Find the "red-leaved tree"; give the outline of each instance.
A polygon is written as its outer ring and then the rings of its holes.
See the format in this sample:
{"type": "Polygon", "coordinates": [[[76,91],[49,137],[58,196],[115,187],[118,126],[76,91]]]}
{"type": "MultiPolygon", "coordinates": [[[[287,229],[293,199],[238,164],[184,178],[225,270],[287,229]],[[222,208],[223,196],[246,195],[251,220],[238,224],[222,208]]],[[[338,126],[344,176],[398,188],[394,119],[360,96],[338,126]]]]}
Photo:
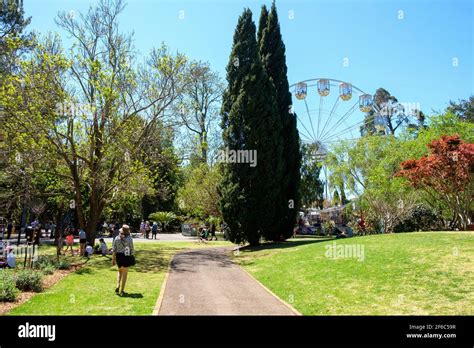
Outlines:
{"type": "Polygon", "coordinates": [[[430,155],[417,159],[411,159],[406,161],[401,164],[401,169],[396,175],[405,177],[414,188],[426,191],[435,203],[439,200],[446,202],[452,213],[451,228],[457,227],[464,230],[472,223],[472,207],[474,200],[473,180],[474,166],[474,144],[466,143],[457,135],[449,136],[445,135],[427,145],[430,150],[430,155]]]}

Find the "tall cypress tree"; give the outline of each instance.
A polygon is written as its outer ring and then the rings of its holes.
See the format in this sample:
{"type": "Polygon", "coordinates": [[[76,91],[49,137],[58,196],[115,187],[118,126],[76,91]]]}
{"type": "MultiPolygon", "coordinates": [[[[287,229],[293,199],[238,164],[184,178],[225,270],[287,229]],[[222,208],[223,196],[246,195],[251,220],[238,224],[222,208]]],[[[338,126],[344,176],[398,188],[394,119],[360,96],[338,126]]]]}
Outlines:
{"type": "Polygon", "coordinates": [[[264,4],[261,9],[260,17],[259,22],[259,26],[257,36],[257,43],[259,46],[261,42],[264,29],[267,27],[268,21],[268,14],[269,14],[266,6],[264,4]]]}
{"type": "Polygon", "coordinates": [[[267,239],[276,240],[286,239],[292,235],[299,206],[299,194],[300,176],[301,156],[299,136],[297,128],[296,116],[291,111],[292,100],[287,77],[287,70],[285,50],[285,46],[282,39],[278,17],[275,3],[273,2],[270,13],[263,8],[259,28],[263,28],[263,24],[266,24],[259,35],[259,49],[263,65],[276,91],[277,107],[281,125],[278,135],[282,142],[283,149],[280,161],[282,168],[281,184],[279,188],[277,215],[275,219],[275,225],[266,237],[267,239]]]}
{"type": "Polygon", "coordinates": [[[230,151],[257,151],[257,165],[252,167],[247,163],[223,163],[223,179],[219,189],[221,198],[220,205],[224,219],[230,227],[230,240],[236,243],[247,241],[252,245],[258,244],[263,233],[273,222],[276,212],[275,200],[278,190],[279,181],[275,179],[274,173],[281,155],[280,140],[274,136],[274,129],[280,129],[274,88],[261,63],[256,40],[256,29],[250,9],[246,9],[240,17],[235,31],[233,45],[227,69],[227,78],[228,86],[223,96],[222,121],[224,146],[230,151]]]}

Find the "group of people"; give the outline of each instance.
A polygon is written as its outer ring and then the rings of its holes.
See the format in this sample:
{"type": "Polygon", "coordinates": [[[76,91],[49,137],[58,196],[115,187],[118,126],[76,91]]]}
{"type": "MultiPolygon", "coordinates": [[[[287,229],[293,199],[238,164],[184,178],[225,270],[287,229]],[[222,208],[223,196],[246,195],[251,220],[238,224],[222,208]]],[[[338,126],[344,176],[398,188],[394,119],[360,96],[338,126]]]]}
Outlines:
{"type": "MultiPolygon", "coordinates": [[[[118,267],[118,271],[117,282],[115,292],[122,297],[125,293],[124,290],[127,279],[129,267],[135,264],[134,249],[133,240],[130,234],[130,228],[128,225],[124,225],[118,229],[118,234],[113,240],[111,249],[109,249],[103,237],[99,239],[99,253],[103,256],[112,255],[112,266],[117,265],[118,267]]],[[[80,245],[79,254],[82,256],[89,257],[95,252],[91,244],[87,242],[86,233],[82,228],[79,232],[79,241],[80,245]]],[[[71,230],[69,230],[66,237],[66,246],[65,255],[69,249],[73,255],[74,253],[73,247],[74,243],[74,236],[71,230]]]]}
{"type": "MultiPolygon", "coordinates": [[[[134,249],[133,240],[130,233],[130,227],[124,224],[121,228],[118,223],[108,225],[104,223],[105,230],[109,229],[110,233],[113,237],[112,248],[109,250],[104,238],[100,238],[98,252],[103,256],[112,255],[112,265],[118,265],[118,273],[115,291],[118,295],[123,296],[128,274],[128,268],[135,264],[134,249]]],[[[79,250],[75,254],[74,245],[74,229],[68,225],[59,235],[57,242],[58,254],[67,254],[69,250],[72,255],[77,254],[88,258],[95,252],[92,244],[88,242],[86,233],[83,229],[79,229],[78,235],[79,241],[79,250]],[[64,241],[66,247],[64,251],[64,241]]],[[[43,227],[36,218],[26,229],[26,237],[29,242],[34,242],[38,245],[42,232],[42,226],[45,231],[46,236],[55,237],[56,230],[56,226],[52,221],[46,222],[43,227]]],[[[0,217],[0,241],[4,239],[10,239],[16,228],[20,232],[20,226],[16,226],[14,221],[8,221],[0,217]]],[[[149,238],[150,231],[153,239],[157,239],[158,227],[156,222],[151,225],[148,221],[141,224],[140,228],[145,238],[149,238]]],[[[16,259],[13,247],[7,245],[5,261],[1,261],[5,267],[15,268],[16,263],[16,259]]]]}
{"type": "MultiPolygon", "coordinates": [[[[94,253],[94,249],[91,243],[87,242],[86,232],[82,228],[79,232],[79,245],[80,245],[78,254],[81,256],[89,257],[94,253]]],[[[68,231],[65,240],[66,244],[66,248],[63,252],[63,239],[61,236],[58,241],[58,250],[60,250],[60,253],[66,255],[69,250],[73,256],[75,253],[73,248],[74,244],[74,236],[72,231],[68,231]]],[[[102,256],[109,255],[113,252],[109,249],[104,239],[100,237],[99,242],[99,247],[98,251],[102,256]]]]}
{"type": "Polygon", "coordinates": [[[149,239],[150,233],[151,231],[152,239],[158,239],[157,236],[159,230],[157,222],[153,222],[151,225],[149,221],[143,221],[143,219],[140,225],[140,234],[141,234],[143,238],[149,239]]]}
{"type": "Polygon", "coordinates": [[[199,240],[203,242],[212,241],[214,238],[216,241],[218,240],[216,234],[216,226],[213,224],[211,224],[210,228],[205,227],[207,226],[202,226],[199,228],[199,232],[198,237],[199,235],[199,240]]]}
{"type": "MultiPolygon", "coordinates": [[[[44,229],[45,236],[49,236],[50,238],[54,238],[55,233],[56,229],[56,225],[51,221],[47,221],[45,224],[41,224],[38,219],[34,219],[31,223],[26,226],[25,231],[25,236],[28,242],[32,242],[39,245],[44,229]]],[[[0,240],[7,239],[7,240],[12,238],[12,234],[22,231],[21,226],[16,224],[14,220],[9,220],[8,222],[5,218],[0,218],[0,240]]]]}
{"type": "MultiPolygon", "coordinates": [[[[82,228],[79,232],[79,245],[80,243],[79,252],[80,256],[90,257],[94,252],[92,245],[87,241],[86,233],[82,228]]],[[[74,235],[71,229],[66,229],[66,235],[65,239],[66,243],[66,249],[63,254],[66,255],[69,249],[72,255],[74,255],[73,244],[74,246],[74,235]]],[[[63,239],[61,235],[58,240],[58,250],[60,254],[62,254],[63,244],[63,239]]]]}

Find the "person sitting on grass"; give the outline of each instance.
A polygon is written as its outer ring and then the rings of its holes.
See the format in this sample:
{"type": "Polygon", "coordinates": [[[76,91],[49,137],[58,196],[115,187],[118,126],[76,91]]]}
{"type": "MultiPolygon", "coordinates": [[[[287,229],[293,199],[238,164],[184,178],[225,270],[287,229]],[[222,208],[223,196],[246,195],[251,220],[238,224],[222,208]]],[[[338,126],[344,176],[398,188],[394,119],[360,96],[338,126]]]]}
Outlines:
{"type": "Polygon", "coordinates": [[[107,245],[104,239],[102,238],[99,239],[100,244],[100,248],[102,256],[104,256],[112,254],[112,250],[110,249],[108,249],[107,245]]]}
{"type": "Polygon", "coordinates": [[[7,250],[7,256],[6,261],[7,259],[7,264],[8,268],[15,268],[16,264],[16,257],[13,250],[13,247],[9,246],[8,246],[6,250],[7,250]]]}
{"type": "Polygon", "coordinates": [[[94,251],[93,248],[90,243],[87,243],[87,245],[84,252],[84,256],[88,258],[92,255],[94,251]]]}
{"type": "Polygon", "coordinates": [[[205,242],[209,241],[208,240],[208,233],[207,229],[206,229],[202,227],[200,227],[199,230],[199,235],[200,241],[205,242]]]}

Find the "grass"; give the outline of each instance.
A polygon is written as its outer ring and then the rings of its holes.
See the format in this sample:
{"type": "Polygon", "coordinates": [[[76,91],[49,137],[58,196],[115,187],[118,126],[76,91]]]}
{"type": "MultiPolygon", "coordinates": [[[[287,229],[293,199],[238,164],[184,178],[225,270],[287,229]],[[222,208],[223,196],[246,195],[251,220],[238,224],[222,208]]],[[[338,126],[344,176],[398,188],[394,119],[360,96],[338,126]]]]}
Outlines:
{"type": "Polygon", "coordinates": [[[304,315],[474,315],[474,232],[420,232],[369,236],[333,241],[305,238],[295,239],[284,243],[264,245],[256,248],[245,248],[233,259],[282,299],[290,303],[304,315]],[[335,258],[327,257],[326,252],[335,242],[336,246],[355,245],[364,248],[363,261],[358,261],[358,257],[335,258]]]}
{"type": "MultiPolygon", "coordinates": [[[[111,256],[103,257],[95,254],[82,268],[66,277],[44,292],[36,295],[23,304],[11,310],[7,315],[151,315],[155,306],[170,260],[175,253],[184,249],[228,245],[228,242],[211,242],[206,244],[191,242],[168,242],[146,243],[135,242],[137,264],[129,269],[127,284],[125,290],[129,294],[121,298],[114,293],[117,276],[117,267],[111,267],[111,256]]],[[[54,252],[54,248],[46,246],[40,249],[41,253],[48,254],[54,252]]]]}

